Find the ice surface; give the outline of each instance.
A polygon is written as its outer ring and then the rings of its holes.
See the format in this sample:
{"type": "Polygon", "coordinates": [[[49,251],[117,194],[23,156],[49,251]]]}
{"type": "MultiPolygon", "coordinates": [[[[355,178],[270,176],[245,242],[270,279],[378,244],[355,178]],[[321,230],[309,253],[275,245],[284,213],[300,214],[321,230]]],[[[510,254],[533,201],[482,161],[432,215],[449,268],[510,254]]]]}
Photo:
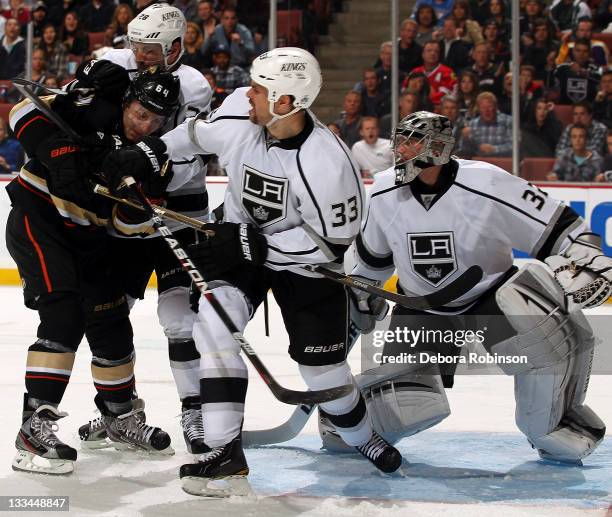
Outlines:
{"type": "MultiPolygon", "coordinates": [[[[408,462],[402,467],[403,475],[383,476],[358,455],[332,455],[321,451],[314,416],[299,437],[283,445],[250,449],[245,452],[251,469],[250,481],[255,493],[254,497],[225,500],[204,500],[182,492],[178,478],[178,467],[192,458],[186,452],[179,426],[179,404],[168,363],[165,339],[156,320],[154,291],[133,310],[137,355],[136,369],[138,392],[146,400],[148,421],[170,432],[177,455],[154,460],[142,454],[113,451],[80,451],[74,474],[63,478],[12,472],[10,467],[21,410],[26,349],[35,337],[37,314],[23,308],[20,289],[0,286],[3,311],[0,315],[3,375],[2,386],[2,440],[0,448],[0,495],[70,495],[70,515],[123,516],[168,516],[187,517],[192,515],[281,516],[464,516],[612,516],[612,445],[606,440],[581,468],[542,463],[515,426],[512,379],[502,376],[461,376],[448,394],[453,414],[434,429],[402,441],[399,447],[408,462]]],[[[283,386],[305,389],[296,368],[286,353],[287,341],[278,310],[270,299],[272,337],[264,337],[262,315],[256,316],[245,335],[283,386]]],[[[85,343],[78,354],[73,375],[61,408],[70,414],[60,422],[59,436],[78,448],[77,427],[93,417],[93,390],[89,368],[90,353],[85,343]]],[[[249,430],[271,427],[282,423],[294,409],[276,402],[255,372],[251,371],[245,425],[249,430]]],[[[608,423],[612,422],[612,376],[593,376],[586,402],[608,423]]],[[[359,356],[353,352],[350,360],[356,369],[359,365],[359,356]]]]}

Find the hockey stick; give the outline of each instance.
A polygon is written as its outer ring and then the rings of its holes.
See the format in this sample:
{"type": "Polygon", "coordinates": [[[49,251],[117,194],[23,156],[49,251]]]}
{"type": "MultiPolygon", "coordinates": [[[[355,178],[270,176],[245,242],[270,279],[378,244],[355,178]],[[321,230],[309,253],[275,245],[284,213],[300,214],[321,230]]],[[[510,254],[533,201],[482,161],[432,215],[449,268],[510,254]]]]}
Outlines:
{"type": "Polygon", "coordinates": [[[300,391],[292,390],[282,387],[274,378],[230,318],[222,305],[208,288],[208,285],[186,252],[175,238],[172,232],[157,214],[132,177],[123,179],[127,186],[131,188],[147,214],[151,217],[154,228],[159,232],[168,246],[174,254],[184,270],[190,277],[200,292],[208,301],[256,370],[278,400],[287,404],[316,404],[331,401],[346,395],[353,389],[352,384],[316,391],[300,391]]]}
{"type": "MultiPolygon", "coordinates": [[[[337,282],[349,287],[365,291],[408,308],[419,310],[428,310],[445,305],[455,300],[477,285],[483,275],[482,269],[478,266],[472,266],[447,286],[429,295],[413,297],[391,292],[379,287],[361,281],[357,278],[340,274],[319,266],[303,266],[307,270],[318,273],[333,281],[337,282]]],[[[190,227],[205,233],[210,231],[210,223],[205,223],[159,206],[151,204],[152,209],[160,216],[183,223],[190,227]]],[[[141,205],[117,196],[111,195],[106,187],[99,185],[94,185],[94,192],[137,209],[144,210],[141,205]]]]}

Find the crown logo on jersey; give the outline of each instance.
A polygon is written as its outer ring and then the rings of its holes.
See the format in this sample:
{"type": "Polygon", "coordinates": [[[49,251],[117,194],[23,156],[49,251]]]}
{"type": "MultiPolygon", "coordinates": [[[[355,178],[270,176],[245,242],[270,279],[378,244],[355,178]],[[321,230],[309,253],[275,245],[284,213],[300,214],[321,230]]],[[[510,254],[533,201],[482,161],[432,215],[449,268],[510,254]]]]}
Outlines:
{"type": "Polygon", "coordinates": [[[440,279],[442,275],[442,269],[437,267],[434,265],[430,266],[432,267],[427,268],[425,272],[426,272],[427,278],[434,280],[435,279],[440,279]]]}
{"type": "Polygon", "coordinates": [[[261,221],[265,221],[268,219],[270,212],[266,210],[261,206],[260,206],[253,209],[253,215],[257,220],[261,221]]]}

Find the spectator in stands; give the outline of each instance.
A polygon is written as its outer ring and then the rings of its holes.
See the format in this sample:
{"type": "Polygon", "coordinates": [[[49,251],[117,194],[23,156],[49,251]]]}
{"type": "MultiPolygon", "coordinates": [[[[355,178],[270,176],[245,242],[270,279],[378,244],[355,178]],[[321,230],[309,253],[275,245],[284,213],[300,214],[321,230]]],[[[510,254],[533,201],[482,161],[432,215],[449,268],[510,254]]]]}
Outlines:
{"type": "Polygon", "coordinates": [[[467,0],[457,0],[454,4],[451,16],[455,21],[459,30],[462,31],[462,39],[473,46],[483,40],[482,30],[478,22],[470,18],[470,8],[467,0]]]}
{"type": "Polygon", "coordinates": [[[132,9],[128,4],[120,3],[116,8],[110,23],[106,30],[106,44],[111,46],[114,39],[119,36],[123,36],[127,35],[127,26],[134,17],[132,9]]]}
{"type": "Polygon", "coordinates": [[[562,38],[561,43],[556,61],[557,65],[564,63],[573,61],[573,48],[576,40],[585,39],[590,41],[591,51],[590,55],[593,63],[599,67],[607,67],[609,59],[609,51],[605,42],[596,39],[592,39],[593,29],[593,22],[589,19],[585,19],[579,21],[575,30],[564,34],[562,38]]]}
{"type": "Polygon", "coordinates": [[[236,11],[234,8],[225,8],[223,11],[220,24],[216,26],[212,36],[205,41],[203,48],[203,53],[206,58],[211,54],[214,47],[220,44],[224,45],[230,49],[231,53],[231,64],[246,68],[250,66],[254,53],[254,44],[252,36],[248,28],[238,22],[236,11]]]}
{"type": "Polygon", "coordinates": [[[577,25],[578,21],[584,18],[591,18],[591,11],[587,4],[581,0],[554,0],[549,11],[550,17],[553,22],[559,31],[572,31],[577,25]]]}
{"type": "Polygon", "coordinates": [[[476,100],[480,92],[478,78],[474,72],[470,70],[464,70],[459,77],[456,100],[458,104],[459,113],[461,117],[466,123],[477,116],[477,105],[476,100]]]}
{"type": "Polygon", "coordinates": [[[472,58],[474,63],[470,69],[478,78],[479,88],[482,91],[489,91],[496,95],[501,95],[502,90],[503,72],[501,65],[493,65],[491,58],[491,52],[487,43],[484,41],[474,46],[472,53],[472,58]]]}
{"type": "Polygon", "coordinates": [[[442,100],[440,106],[440,114],[447,117],[451,122],[453,126],[453,135],[457,143],[460,142],[463,126],[464,128],[465,121],[461,115],[457,98],[452,95],[446,95],[442,100]]]}
{"type": "Polygon", "coordinates": [[[4,36],[1,41],[0,50],[0,79],[4,80],[13,78],[24,72],[25,67],[26,51],[24,39],[20,35],[20,27],[18,21],[14,18],[9,18],[6,22],[4,36]]]}
{"type": "Polygon", "coordinates": [[[79,56],[85,56],[89,54],[89,38],[83,31],[80,25],[77,13],[74,11],[70,11],[65,15],[60,38],[68,54],[79,56]]]}
{"type": "Polygon", "coordinates": [[[115,9],[115,6],[112,0],[92,0],[82,6],[79,12],[79,17],[82,22],[84,29],[90,32],[101,32],[106,30],[110,23],[115,9]]]}
{"type": "Polygon", "coordinates": [[[400,34],[398,50],[398,66],[401,71],[407,74],[414,68],[422,65],[422,47],[415,39],[417,32],[417,23],[411,19],[405,19],[400,26],[400,34]]]}
{"type": "Polygon", "coordinates": [[[187,21],[184,39],[184,46],[185,52],[181,59],[182,63],[193,67],[199,70],[205,67],[205,59],[201,52],[203,37],[199,27],[196,23],[187,21]]]}
{"type": "Polygon", "coordinates": [[[490,17],[489,0],[469,0],[469,4],[471,16],[481,27],[490,17]]]}
{"type": "Polygon", "coordinates": [[[519,20],[520,32],[522,38],[534,33],[536,21],[545,16],[544,11],[544,4],[542,0],[526,0],[524,7],[524,11],[519,20]]]}
{"type": "Polygon", "coordinates": [[[595,182],[612,182],[612,131],[609,128],[607,138],[607,152],[604,158],[600,173],[595,178],[595,182]]]}
{"type": "Polygon", "coordinates": [[[173,6],[178,8],[182,12],[185,17],[186,21],[191,22],[196,22],[198,19],[198,6],[196,0],[175,0],[172,4],[173,6]]]}
{"type": "MultiPolygon", "coordinates": [[[[37,2],[32,11],[31,14],[33,29],[33,41],[36,46],[38,44],[42,36],[42,30],[44,26],[48,23],[47,16],[47,5],[42,1],[37,2]]],[[[2,33],[4,32],[2,29],[2,33]]]]}
{"type": "Polygon", "coordinates": [[[451,15],[453,3],[453,0],[418,0],[413,8],[413,15],[415,18],[419,7],[422,5],[426,5],[431,6],[435,13],[437,20],[437,25],[442,25],[444,21],[447,17],[451,15]]]}
{"type": "Polygon", "coordinates": [[[496,97],[493,93],[486,91],[479,94],[477,99],[478,117],[468,122],[462,133],[463,146],[466,151],[467,155],[490,156],[510,156],[512,148],[512,118],[498,110],[496,97]]]}
{"type": "Polygon", "coordinates": [[[599,121],[605,124],[609,129],[612,128],[612,70],[606,70],[602,75],[599,92],[598,92],[593,105],[594,110],[594,118],[599,121]]]}
{"type": "Polygon", "coordinates": [[[587,100],[593,102],[597,94],[601,77],[596,66],[592,62],[590,58],[590,40],[582,39],[576,41],[574,45],[573,52],[574,61],[558,65],[555,70],[555,77],[559,83],[560,97],[559,103],[563,104],[571,104],[583,100],[587,100]]]}
{"type": "MultiPolygon", "coordinates": [[[[380,66],[376,67],[375,66],[379,81],[381,93],[386,96],[391,96],[391,80],[392,48],[392,41],[386,41],[381,44],[379,58],[380,66]]],[[[406,75],[400,70],[398,74],[399,76],[400,85],[406,75]]]]}
{"type": "Polygon", "coordinates": [[[593,120],[593,110],[591,104],[586,101],[579,101],[573,105],[573,109],[572,113],[573,123],[565,128],[557,144],[555,154],[557,158],[566,150],[571,147],[570,132],[572,125],[581,124],[587,129],[587,141],[586,145],[587,149],[596,151],[602,155],[605,153],[607,135],[608,131],[606,126],[597,120],[593,120]]]}
{"type": "Polygon", "coordinates": [[[47,76],[44,81],[44,85],[49,88],[55,88],[55,89],[59,88],[59,80],[57,76],[51,75],[47,75],[47,76]]]}
{"type": "Polygon", "coordinates": [[[344,98],[344,108],[340,118],[334,122],[339,128],[341,138],[350,149],[360,138],[359,132],[361,120],[361,95],[355,91],[349,91],[344,98]]]}
{"type": "MultiPolygon", "coordinates": [[[[43,84],[47,77],[45,55],[43,50],[37,48],[32,51],[32,64],[31,68],[30,79],[34,82],[41,84],[43,84]]],[[[42,90],[40,89],[35,90],[38,95],[42,94],[42,90]]],[[[25,76],[25,70],[21,75],[22,77],[25,76]]]]}
{"type": "Polygon", "coordinates": [[[570,130],[570,135],[571,147],[565,150],[557,158],[554,165],[552,173],[548,175],[548,179],[552,181],[558,180],[565,181],[582,181],[593,182],[601,171],[603,163],[603,158],[598,152],[587,148],[587,128],[581,124],[574,124],[570,130]]]}
{"type": "MultiPolygon", "coordinates": [[[[419,97],[415,94],[406,90],[400,96],[398,100],[399,115],[397,121],[401,120],[412,113],[425,109],[420,103],[419,97]]],[[[392,122],[392,116],[390,113],[380,118],[379,125],[380,136],[383,138],[390,139],[393,127],[392,122]]]]}
{"type": "Polygon", "coordinates": [[[612,23],[612,0],[601,0],[595,11],[593,16],[595,23],[594,31],[598,32],[611,32],[610,24],[612,23]]]}
{"type": "Polygon", "coordinates": [[[255,27],[253,30],[253,37],[255,52],[254,51],[255,56],[261,55],[261,54],[269,49],[269,43],[267,33],[267,28],[261,27],[255,27]]]}
{"type": "Polygon", "coordinates": [[[367,116],[380,117],[390,112],[390,98],[381,91],[378,76],[375,69],[368,68],[363,71],[363,87],[361,91],[361,107],[363,116],[367,116]]]}
{"type": "Polygon", "coordinates": [[[534,67],[530,65],[520,65],[521,94],[526,96],[530,101],[544,96],[545,91],[541,83],[535,81],[535,74],[536,72],[534,67]]]}
{"type": "Polygon", "coordinates": [[[327,126],[329,130],[337,136],[337,137],[341,139],[342,137],[340,129],[337,124],[333,123],[329,123],[327,126]]]}
{"type": "Polygon", "coordinates": [[[506,4],[504,0],[490,0],[489,5],[489,16],[483,27],[487,24],[489,20],[493,19],[497,24],[499,32],[499,36],[502,41],[509,41],[511,36],[511,22],[506,16],[506,4]]]}
{"type": "Polygon", "coordinates": [[[555,147],[561,136],[563,129],[562,124],[556,116],[553,109],[554,105],[548,102],[543,98],[538,98],[532,105],[532,109],[527,118],[521,121],[521,157],[548,157],[553,158],[555,155],[555,147]]]}
{"type": "Polygon", "coordinates": [[[217,24],[217,20],[214,15],[213,2],[209,0],[201,0],[198,4],[198,18],[196,22],[199,26],[202,33],[204,42],[210,37],[211,37],[217,24]]]}
{"type": "Polygon", "coordinates": [[[531,64],[536,70],[536,79],[541,80],[545,79],[546,69],[548,57],[552,51],[556,55],[560,43],[553,38],[553,32],[551,31],[549,22],[544,18],[538,18],[533,25],[533,32],[527,35],[524,35],[521,41],[522,48],[521,53],[523,64],[531,64]]]}
{"type": "Polygon", "coordinates": [[[431,41],[425,44],[423,51],[423,66],[415,68],[412,72],[423,72],[427,77],[431,90],[430,99],[436,107],[441,100],[443,96],[452,92],[457,82],[455,74],[453,70],[440,62],[440,44],[436,41],[431,41]]]}
{"type": "Polygon", "coordinates": [[[25,4],[23,0],[8,0],[9,8],[2,11],[2,16],[7,20],[11,18],[16,19],[20,26],[21,36],[25,38],[27,29],[27,25],[30,20],[30,11],[25,4]]]}
{"type": "Polygon", "coordinates": [[[230,64],[231,56],[231,52],[228,46],[223,44],[217,44],[212,51],[212,57],[214,65],[211,70],[215,75],[217,85],[225,90],[228,94],[233,92],[237,88],[250,85],[250,75],[241,67],[230,64]]]}
{"type": "Polygon", "coordinates": [[[44,27],[42,39],[38,48],[41,48],[45,53],[45,58],[47,65],[47,71],[52,75],[56,75],[63,79],[67,72],[67,66],[68,56],[65,48],[57,36],[57,32],[54,26],[50,24],[44,27]]]}
{"type": "MultiPolygon", "coordinates": [[[[513,76],[512,72],[507,72],[504,77],[502,94],[498,98],[498,107],[499,111],[508,115],[512,115],[512,105],[513,93],[512,89],[513,81],[513,76]]],[[[519,76],[519,103],[520,119],[522,120],[526,118],[532,109],[532,104],[534,100],[533,96],[527,91],[525,79],[519,76]]]]}
{"type": "Polygon", "coordinates": [[[427,42],[432,41],[438,20],[434,10],[430,5],[422,4],[417,7],[414,16],[414,18],[417,23],[417,33],[415,37],[416,41],[423,47],[427,42]]]}
{"type": "Polygon", "coordinates": [[[408,76],[402,86],[402,91],[410,92],[416,95],[418,99],[418,103],[421,109],[429,111],[434,111],[434,106],[431,100],[431,88],[426,75],[420,71],[413,71],[408,76]]]}
{"type": "Polygon", "coordinates": [[[9,136],[6,120],[0,118],[0,173],[11,173],[20,169],[23,164],[24,153],[19,143],[16,139],[9,136]]]}
{"type": "Polygon", "coordinates": [[[202,73],[208,81],[212,90],[211,110],[217,109],[222,103],[228,95],[228,94],[224,89],[219,87],[216,82],[216,78],[214,74],[211,69],[203,69],[202,73]]]}
{"type": "Polygon", "coordinates": [[[489,45],[490,53],[493,63],[497,66],[502,66],[504,71],[508,69],[508,65],[511,59],[511,52],[508,44],[501,34],[498,23],[493,18],[485,24],[483,31],[485,42],[489,45]]]}
{"type": "Polygon", "coordinates": [[[379,125],[377,117],[362,117],[360,125],[359,133],[362,139],[353,144],[351,151],[360,168],[362,178],[373,178],[376,173],[389,168],[394,164],[394,156],[390,144],[390,140],[379,137],[379,125]]]}
{"type": "Polygon", "coordinates": [[[449,17],[444,20],[441,34],[442,36],[439,41],[442,58],[441,61],[443,64],[456,71],[466,68],[470,63],[470,54],[471,48],[470,44],[460,38],[462,31],[457,27],[456,22],[453,17],[449,17]]]}

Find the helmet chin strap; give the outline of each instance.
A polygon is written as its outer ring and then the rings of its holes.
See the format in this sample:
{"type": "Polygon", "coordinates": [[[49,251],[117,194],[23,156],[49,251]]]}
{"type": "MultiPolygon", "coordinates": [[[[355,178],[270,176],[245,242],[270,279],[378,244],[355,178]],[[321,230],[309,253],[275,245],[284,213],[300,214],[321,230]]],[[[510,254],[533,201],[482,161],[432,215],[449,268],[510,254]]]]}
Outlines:
{"type": "Polygon", "coordinates": [[[302,108],[296,107],[288,113],[284,115],[279,115],[275,113],[274,108],[275,101],[269,101],[269,112],[272,116],[272,118],[269,122],[264,125],[269,128],[273,125],[280,120],[284,119],[298,112],[302,108]]]}

